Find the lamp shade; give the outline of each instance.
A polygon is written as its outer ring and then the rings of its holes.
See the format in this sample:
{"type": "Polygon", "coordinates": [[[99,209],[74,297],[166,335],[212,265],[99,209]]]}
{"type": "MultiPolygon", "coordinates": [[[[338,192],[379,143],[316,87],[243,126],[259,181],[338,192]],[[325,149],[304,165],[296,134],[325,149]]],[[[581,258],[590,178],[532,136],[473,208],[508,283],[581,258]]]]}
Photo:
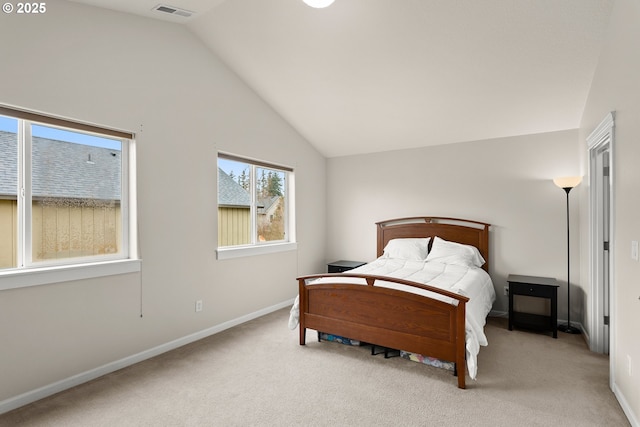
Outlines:
{"type": "Polygon", "coordinates": [[[554,184],[559,187],[562,188],[573,188],[577,186],[582,181],[582,177],[578,176],[574,176],[576,177],[562,177],[553,179],[554,184]]]}
{"type": "Polygon", "coordinates": [[[303,0],[307,5],[316,8],[323,8],[327,7],[332,4],[335,0],[303,0]]]}

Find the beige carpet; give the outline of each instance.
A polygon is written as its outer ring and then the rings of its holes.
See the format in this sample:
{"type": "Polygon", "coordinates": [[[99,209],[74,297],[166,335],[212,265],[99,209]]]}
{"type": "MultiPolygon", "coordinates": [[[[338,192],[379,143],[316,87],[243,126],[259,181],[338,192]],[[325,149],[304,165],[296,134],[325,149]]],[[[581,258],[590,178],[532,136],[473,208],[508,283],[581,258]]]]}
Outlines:
{"type": "Polygon", "coordinates": [[[459,390],[450,372],[398,358],[384,359],[383,355],[371,356],[369,348],[353,347],[327,342],[318,343],[311,330],[305,347],[297,345],[298,332],[287,329],[288,310],[281,310],[264,317],[0,416],[0,425],[43,426],[326,426],[346,425],[449,426],[629,426],[628,422],[608,386],[608,358],[588,351],[582,337],[559,333],[556,341],[547,335],[521,331],[507,331],[505,319],[490,319],[486,329],[490,345],[480,349],[478,380],[467,379],[467,390],[459,390]]]}

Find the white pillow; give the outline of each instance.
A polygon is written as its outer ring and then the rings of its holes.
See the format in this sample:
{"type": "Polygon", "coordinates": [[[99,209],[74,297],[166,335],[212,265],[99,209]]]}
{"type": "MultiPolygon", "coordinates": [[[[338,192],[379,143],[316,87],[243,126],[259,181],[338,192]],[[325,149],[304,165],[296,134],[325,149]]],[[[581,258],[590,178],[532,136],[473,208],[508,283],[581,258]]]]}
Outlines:
{"type": "Polygon", "coordinates": [[[384,250],[383,256],[387,258],[393,258],[420,261],[424,261],[427,257],[430,238],[399,238],[390,240],[385,247],[384,250]]]}
{"type": "Polygon", "coordinates": [[[454,242],[447,241],[436,236],[434,239],[431,250],[427,257],[426,261],[433,261],[447,264],[451,264],[472,267],[472,266],[481,267],[485,262],[479,251],[476,247],[470,245],[466,245],[454,242]]]}

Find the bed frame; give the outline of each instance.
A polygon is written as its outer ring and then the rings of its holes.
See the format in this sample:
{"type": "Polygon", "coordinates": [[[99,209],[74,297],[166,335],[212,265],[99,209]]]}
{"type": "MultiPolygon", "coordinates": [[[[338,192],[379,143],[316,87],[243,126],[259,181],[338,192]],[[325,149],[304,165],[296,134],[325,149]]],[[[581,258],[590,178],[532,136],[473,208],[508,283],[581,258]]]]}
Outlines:
{"type": "MultiPolygon", "coordinates": [[[[459,388],[465,388],[466,365],[465,356],[465,318],[467,297],[430,286],[404,280],[379,276],[352,274],[348,272],[336,274],[318,274],[298,277],[300,304],[300,345],[305,345],[306,328],[346,337],[382,347],[398,349],[455,362],[459,388]],[[427,290],[457,300],[457,306],[424,296],[398,290],[375,286],[377,280],[389,281],[427,290]],[[341,279],[345,277],[358,277],[366,280],[367,286],[345,283],[341,279]],[[318,278],[332,278],[331,283],[309,285],[308,282],[318,278]]],[[[454,218],[428,217],[414,217],[377,222],[377,256],[381,256],[388,241],[395,238],[432,237],[438,236],[446,240],[476,246],[486,261],[483,267],[488,272],[489,258],[489,224],[454,218]]]]}

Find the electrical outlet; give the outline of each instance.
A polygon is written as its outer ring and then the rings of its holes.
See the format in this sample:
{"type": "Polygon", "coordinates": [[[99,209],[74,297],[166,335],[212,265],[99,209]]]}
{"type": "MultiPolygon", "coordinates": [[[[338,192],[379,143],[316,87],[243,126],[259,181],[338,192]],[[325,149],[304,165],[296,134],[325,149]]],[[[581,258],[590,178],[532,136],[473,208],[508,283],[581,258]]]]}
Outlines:
{"type": "Polygon", "coordinates": [[[504,286],[504,296],[508,296],[509,294],[509,286],[504,286]]]}
{"type": "Polygon", "coordinates": [[[197,312],[201,312],[203,309],[203,301],[201,300],[197,300],[195,303],[195,311],[197,312]]]}
{"type": "Polygon", "coordinates": [[[639,248],[638,241],[632,241],[631,244],[631,257],[633,260],[638,261],[639,259],[639,248]]]}

